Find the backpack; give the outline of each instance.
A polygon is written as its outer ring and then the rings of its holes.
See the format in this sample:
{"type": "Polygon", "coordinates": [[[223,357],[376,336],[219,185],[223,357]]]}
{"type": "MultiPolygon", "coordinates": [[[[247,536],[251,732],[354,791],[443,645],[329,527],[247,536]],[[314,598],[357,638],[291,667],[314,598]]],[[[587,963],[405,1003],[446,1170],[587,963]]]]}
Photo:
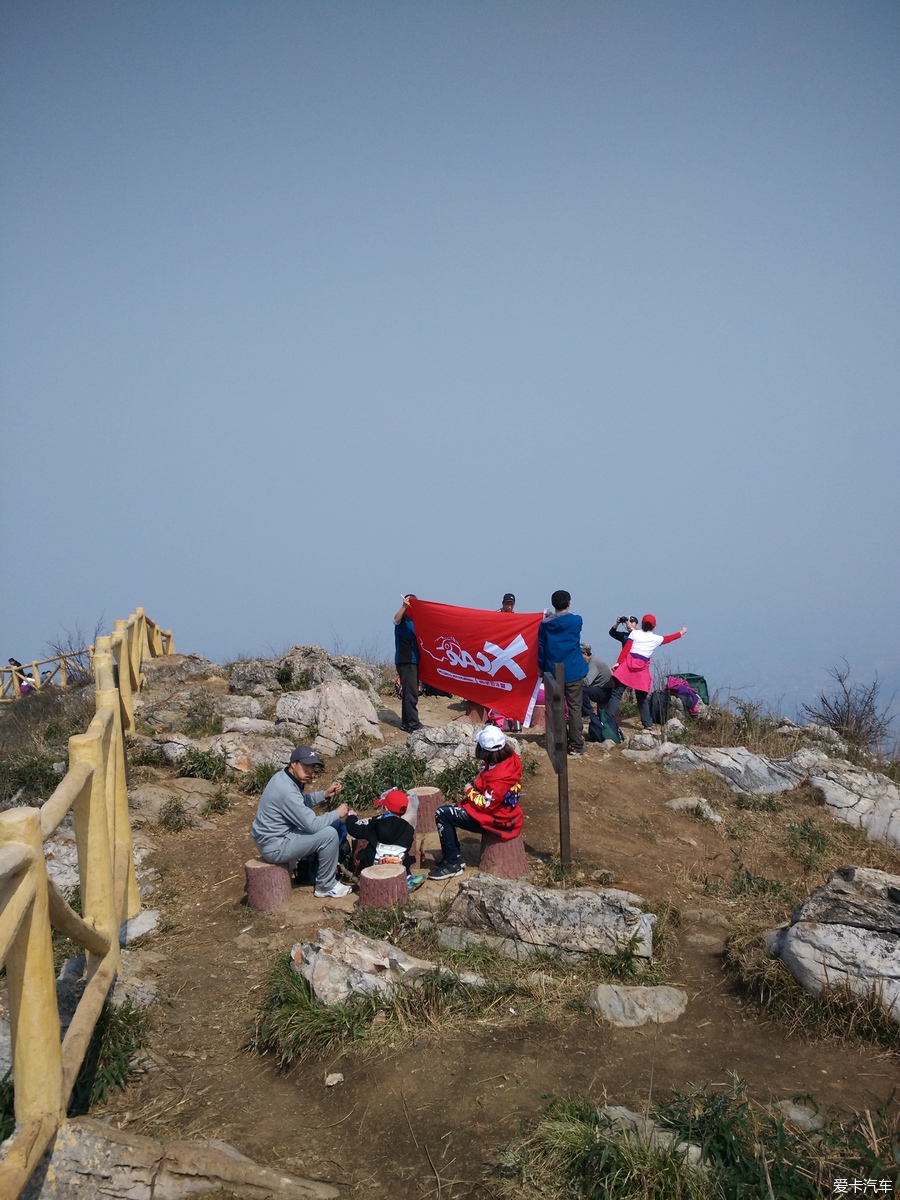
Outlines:
{"type": "Polygon", "coordinates": [[[587,740],[593,742],[602,742],[606,740],[611,740],[618,744],[623,740],[615,720],[608,715],[602,708],[599,714],[591,714],[587,736],[587,740]]]}
{"type": "Polygon", "coordinates": [[[680,677],[697,693],[704,704],[708,706],[710,702],[709,695],[709,691],[706,679],[700,675],[683,672],[679,672],[680,677]]]}
{"type": "Polygon", "coordinates": [[[664,725],[668,719],[669,715],[670,697],[665,690],[654,690],[650,695],[648,699],[651,721],[655,724],[664,725]]]}

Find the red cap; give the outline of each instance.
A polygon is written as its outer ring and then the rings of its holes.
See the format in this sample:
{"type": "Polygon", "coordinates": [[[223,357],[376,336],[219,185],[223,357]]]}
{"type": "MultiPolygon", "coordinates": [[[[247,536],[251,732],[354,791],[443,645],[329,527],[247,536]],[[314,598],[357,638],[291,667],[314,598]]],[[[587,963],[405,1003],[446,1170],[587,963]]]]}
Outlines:
{"type": "Polygon", "coordinates": [[[396,788],[389,790],[381,796],[375,800],[376,805],[382,806],[395,815],[401,815],[407,811],[408,807],[408,797],[405,792],[396,788]]]}
{"type": "Polygon", "coordinates": [[[648,623],[652,626],[655,627],[657,623],[655,616],[649,613],[642,616],[642,625],[648,623]]]}

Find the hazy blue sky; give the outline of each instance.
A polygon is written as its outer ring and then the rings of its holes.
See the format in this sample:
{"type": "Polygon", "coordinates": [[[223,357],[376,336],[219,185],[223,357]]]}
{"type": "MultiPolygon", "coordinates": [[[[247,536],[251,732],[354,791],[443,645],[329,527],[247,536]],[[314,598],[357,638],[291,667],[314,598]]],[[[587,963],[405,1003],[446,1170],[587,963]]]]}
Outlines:
{"type": "Polygon", "coordinates": [[[755,2],[302,2],[10,0],[2,3],[2,179],[3,611],[1,656],[32,657],[63,627],[125,616],[137,604],[175,632],[177,646],[221,658],[296,642],[388,649],[400,590],[449,603],[495,608],[508,588],[532,611],[565,586],[596,645],[614,650],[604,631],[619,611],[656,612],[662,633],[689,624],[674,660],[719,684],[786,703],[810,694],[841,654],[864,676],[879,668],[891,687],[899,683],[898,457],[900,356],[900,6],[893,0],[755,2]]]}

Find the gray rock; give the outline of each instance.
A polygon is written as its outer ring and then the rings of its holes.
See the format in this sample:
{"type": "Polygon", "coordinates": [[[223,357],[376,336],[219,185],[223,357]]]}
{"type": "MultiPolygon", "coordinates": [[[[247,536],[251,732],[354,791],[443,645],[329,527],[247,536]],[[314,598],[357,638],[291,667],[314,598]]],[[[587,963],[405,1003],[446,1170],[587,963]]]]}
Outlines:
{"type": "Polygon", "coordinates": [[[354,931],[318,930],[316,942],[296,943],[291,952],[291,967],[308,980],[314,998],[318,1003],[328,1006],[346,1003],[352,994],[392,996],[397,986],[413,984],[420,976],[435,972],[456,979],[469,986],[485,986],[484,978],[470,973],[458,974],[439,967],[432,962],[410,956],[387,941],[371,939],[354,931]]]}
{"type": "Polygon", "coordinates": [[[661,761],[678,749],[678,744],[669,742],[664,742],[651,749],[626,749],[621,752],[623,757],[635,762],[654,763],[661,761]]]}
{"type": "Polygon", "coordinates": [[[681,989],[668,986],[644,987],[631,987],[620,985],[602,984],[593,988],[588,997],[588,1005],[612,1025],[622,1028],[638,1027],[650,1023],[668,1023],[678,1019],[685,1011],[688,999],[687,993],[681,989]]]}
{"type": "Polygon", "coordinates": [[[159,924],[160,916],[159,910],[149,909],[143,909],[134,917],[127,919],[122,925],[119,932],[119,940],[120,946],[124,946],[140,937],[156,932],[159,924]]]}
{"type": "Polygon", "coordinates": [[[130,807],[140,813],[143,818],[155,824],[159,821],[163,809],[174,800],[180,803],[186,815],[193,819],[198,817],[217,791],[217,785],[210,781],[190,778],[176,778],[143,785],[131,790],[128,795],[130,807]]]}
{"type": "Polygon", "coordinates": [[[145,687],[155,688],[168,687],[182,683],[190,679],[205,678],[224,675],[224,667],[197,654],[175,655],[144,659],[141,665],[141,671],[145,678],[145,687]]]}
{"type": "Polygon", "coordinates": [[[406,745],[416,756],[425,760],[431,773],[436,774],[449,767],[474,758],[478,734],[480,727],[465,721],[454,721],[439,727],[424,727],[407,736],[406,745]]]}
{"type": "Polygon", "coordinates": [[[448,925],[441,928],[438,937],[439,946],[443,949],[462,951],[475,947],[487,947],[501,955],[516,961],[525,961],[534,956],[537,949],[519,940],[480,933],[456,926],[448,925]]]}
{"type": "Polygon", "coordinates": [[[462,883],[446,914],[447,923],[499,937],[512,939],[533,947],[578,954],[595,953],[614,955],[630,947],[638,958],[650,958],[652,954],[652,931],[656,917],[599,889],[582,888],[565,890],[541,888],[526,882],[498,879],[488,875],[476,874],[462,883]]]}
{"type": "Polygon", "coordinates": [[[698,814],[704,819],[714,823],[722,823],[723,819],[719,814],[715,812],[707,800],[699,796],[689,796],[680,798],[671,799],[665,802],[665,807],[677,811],[692,811],[698,814]]]}
{"type": "Polygon", "coordinates": [[[659,739],[649,731],[646,731],[632,736],[628,744],[630,749],[639,750],[651,750],[656,748],[659,744],[659,739]]]}
{"type": "Polygon", "coordinates": [[[827,760],[827,764],[810,773],[810,785],[822,796],[829,811],[836,819],[865,831],[868,839],[900,848],[900,789],[887,777],[837,760],[827,760]]]}
{"type": "Polygon", "coordinates": [[[720,748],[678,747],[665,760],[666,769],[686,773],[696,770],[708,770],[724,779],[733,791],[753,795],[766,795],[791,790],[801,783],[812,766],[825,757],[814,751],[802,750],[782,760],[773,760],[761,755],[753,754],[744,747],[720,748]]]}
{"type": "Polygon", "coordinates": [[[241,695],[224,695],[216,698],[217,707],[224,717],[242,717],[254,719],[260,717],[262,713],[262,706],[259,700],[254,697],[241,695]]]}
{"type": "Polygon", "coordinates": [[[675,1134],[662,1128],[650,1119],[623,1106],[603,1106],[598,1110],[611,1127],[634,1138],[638,1142],[653,1149],[672,1150],[683,1156],[687,1165],[702,1170],[702,1148],[698,1145],[681,1141],[675,1134]]]}
{"type": "Polygon", "coordinates": [[[252,733],[271,734],[276,732],[275,722],[258,718],[244,717],[223,717],[222,733],[254,734],[252,733]]]}
{"type": "Polygon", "coordinates": [[[228,766],[241,773],[248,773],[256,764],[267,763],[281,767],[288,765],[290,754],[297,743],[293,740],[257,734],[244,734],[228,732],[207,741],[207,747],[224,756],[228,766]]]}
{"type": "Polygon", "coordinates": [[[780,958],[805,989],[816,996],[825,990],[846,988],[856,996],[874,996],[889,1017],[900,1024],[900,876],[866,868],[843,867],[834,873],[823,887],[815,889],[792,915],[790,925],[767,938],[769,953],[780,958]]]}
{"type": "Polygon", "coordinates": [[[772,1106],[773,1110],[805,1132],[815,1132],[823,1128],[825,1124],[824,1118],[814,1108],[786,1099],[776,1102],[772,1106]]]}
{"type": "Polygon", "coordinates": [[[314,735],[310,743],[317,752],[326,756],[333,756],[341,749],[363,738],[384,741],[374,706],[366,693],[342,679],[325,682],[308,691],[284,693],[276,705],[276,715],[279,720],[304,728],[314,735]]]}
{"type": "Polygon", "coordinates": [[[684,722],[677,718],[671,718],[664,723],[663,729],[667,737],[669,736],[682,734],[687,730],[684,722]]]}

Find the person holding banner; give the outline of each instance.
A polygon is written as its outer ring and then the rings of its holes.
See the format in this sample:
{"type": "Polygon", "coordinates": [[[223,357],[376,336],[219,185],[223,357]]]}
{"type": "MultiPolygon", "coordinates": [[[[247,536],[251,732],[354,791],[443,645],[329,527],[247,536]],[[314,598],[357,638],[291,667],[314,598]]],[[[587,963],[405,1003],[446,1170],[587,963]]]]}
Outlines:
{"type": "Polygon", "coordinates": [[[554,613],[540,624],[538,635],[538,664],[541,671],[553,673],[557,662],[563,665],[566,697],[567,711],[569,755],[580,756],[585,754],[583,723],[583,682],[589,668],[581,649],[582,618],[569,611],[571,596],[567,591],[557,590],[551,596],[554,613]]]}
{"type": "Polygon", "coordinates": [[[401,729],[406,732],[412,732],[422,727],[418,714],[419,662],[419,650],[414,625],[409,613],[410,601],[416,599],[414,593],[402,597],[403,604],[394,617],[395,651],[395,663],[401,687],[401,729]]]}
{"type": "Polygon", "coordinates": [[[472,783],[466,786],[462,805],[442,805],[435,811],[435,821],[440,839],[443,861],[430,872],[429,879],[440,881],[460,875],[465,871],[456,829],[488,834],[502,840],[511,840],[520,834],[523,822],[519,799],[522,771],[522,761],[501,731],[494,726],[488,726],[477,735],[476,758],[484,764],[484,768],[472,783]]]}

